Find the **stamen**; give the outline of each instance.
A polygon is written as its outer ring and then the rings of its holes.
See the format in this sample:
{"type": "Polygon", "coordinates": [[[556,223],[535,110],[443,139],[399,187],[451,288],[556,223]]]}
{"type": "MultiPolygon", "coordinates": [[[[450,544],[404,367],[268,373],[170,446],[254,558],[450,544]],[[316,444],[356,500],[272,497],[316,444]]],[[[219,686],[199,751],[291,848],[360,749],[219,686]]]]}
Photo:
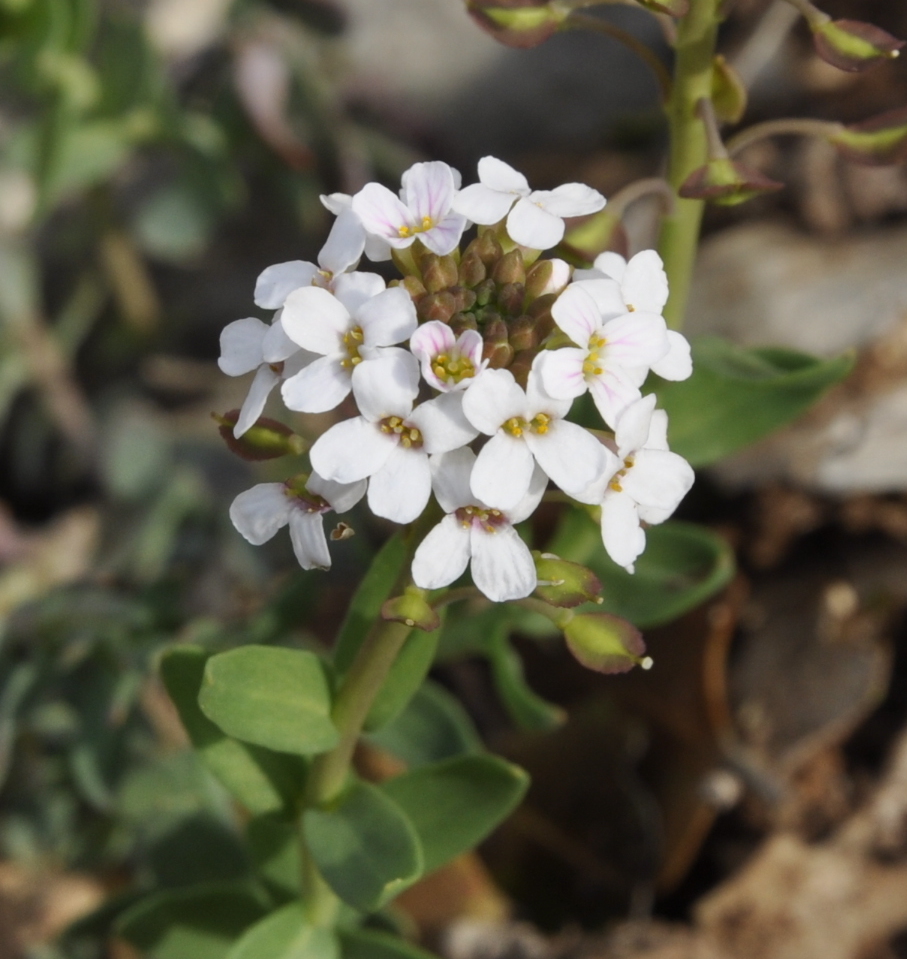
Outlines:
{"type": "Polygon", "coordinates": [[[522,437],[524,431],[529,425],[525,420],[520,417],[513,417],[505,422],[502,428],[515,437],[518,438],[522,437]]]}
{"type": "Polygon", "coordinates": [[[540,435],[545,435],[548,431],[551,418],[547,414],[539,413],[533,419],[530,425],[533,432],[540,435]]]}
{"type": "Polygon", "coordinates": [[[349,356],[341,361],[341,366],[346,369],[351,369],[363,361],[358,350],[364,341],[364,335],[361,327],[356,326],[343,335],[343,342],[349,356]]]}
{"type": "Polygon", "coordinates": [[[421,432],[416,428],[406,423],[400,416],[389,416],[379,422],[379,429],[386,434],[399,436],[401,445],[405,448],[421,448],[423,444],[423,438],[421,432]]]}
{"type": "Polygon", "coordinates": [[[455,350],[451,354],[441,353],[432,359],[432,372],[441,380],[450,384],[455,384],[464,379],[475,377],[475,366],[471,359],[455,350]]]}

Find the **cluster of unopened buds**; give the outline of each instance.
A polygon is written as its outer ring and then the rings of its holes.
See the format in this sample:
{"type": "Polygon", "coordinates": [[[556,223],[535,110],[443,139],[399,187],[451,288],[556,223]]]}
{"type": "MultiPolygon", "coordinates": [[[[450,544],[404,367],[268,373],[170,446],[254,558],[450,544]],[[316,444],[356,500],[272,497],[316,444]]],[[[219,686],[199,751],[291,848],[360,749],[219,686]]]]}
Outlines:
{"type": "Polygon", "coordinates": [[[255,431],[274,440],[292,431],[260,418],[270,391],[278,385],[288,410],[312,414],[334,410],[352,393],[359,414],[331,425],[310,447],[311,472],[282,483],[262,483],[236,497],[229,514],[242,536],[259,545],[288,524],[296,557],[304,569],[331,565],[322,514],[350,510],[364,495],[373,514],[403,525],[418,520],[434,497],[444,515],[415,549],[411,578],[424,590],[445,587],[470,568],[474,585],[493,602],[526,597],[540,585],[535,559],[514,527],[535,512],[550,482],[577,502],[600,508],[603,543],[612,560],[631,571],[645,544],[644,524],[660,523],[672,514],[694,481],[690,465],[667,447],[667,417],[641,389],[650,371],[665,379],[682,380],[691,374],[689,344],[668,328],[661,314],[669,291],[659,255],[649,249],[626,261],[616,253],[601,254],[592,269],[574,270],[563,260],[538,258],[564,238],[564,218],[592,214],[604,207],[605,198],[586,185],[568,184],[551,191],[532,191],[523,176],[502,161],[487,156],[478,164],[479,183],[461,189],[460,174],[443,162],[417,163],[403,175],[400,195],[372,182],[354,196],[333,195],[322,200],[337,219],[316,264],[299,261],[271,265],[257,280],[255,303],[276,312],[270,325],[252,317],[231,322],[222,333],[220,368],[232,376],[256,372],[246,401],[230,423],[235,439],[255,431]],[[594,431],[568,419],[575,400],[588,392],[604,423],[594,431]],[[386,285],[382,276],[357,269],[363,254],[374,262],[392,259],[404,276],[386,285]],[[461,250],[462,234],[475,223],[479,234],[461,250]]]}

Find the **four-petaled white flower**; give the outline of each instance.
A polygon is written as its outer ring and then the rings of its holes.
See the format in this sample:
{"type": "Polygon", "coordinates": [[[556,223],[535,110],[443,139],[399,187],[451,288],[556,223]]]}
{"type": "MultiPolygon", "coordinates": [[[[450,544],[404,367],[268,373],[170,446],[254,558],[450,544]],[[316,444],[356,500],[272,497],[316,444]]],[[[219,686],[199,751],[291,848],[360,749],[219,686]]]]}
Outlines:
{"type": "Polygon", "coordinates": [[[364,495],[366,487],[365,481],[349,484],[332,483],[313,472],[305,484],[283,483],[265,483],[257,485],[236,496],[230,508],[230,517],[236,528],[246,540],[255,545],[261,545],[271,539],[283,526],[288,525],[294,553],[302,568],[306,570],[317,568],[328,569],[332,563],[323,527],[323,515],[332,510],[340,514],[352,508],[364,495]]]}
{"type": "Polygon", "coordinates": [[[463,416],[461,392],[450,392],[412,408],[419,389],[419,367],[415,357],[402,350],[386,351],[379,359],[356,365],[352,375],[352,389],[361,415],[334,425],[315,442],[310,452],[313,468],[320,474],[341,483],[349,483],[369,477],[368,504],[373,513],[399,523],[408,523],[421,515],[432,491],[428,454],[447,452],[465,445],[478,433],[463,416]]]}
{"type": "MultiPolygon", "coordinates": [[[[620,283],[621,296],[628,310],[662,314],[669,295],[668,280],[660,257],[655,250],[644,250],[632,257],[629,262],[617,253],[607,252],[600,254],[593,263],[593,270],[575,270],[574,279],[581,280],[609,277],[620,283]]],[[[669,349],[667,354],[650,368],[664,379],[679,381],[687,378],[693,373],[689,342],[678,331],[668,330],[669,349]]]]}
{"type": "Polygon", "coordinates": [[[482,359],[483,341],[481,334],[475,330],[465,330],[457,338],[450,327],[437,320],[425,323],[414,332],[410,340],[410,349],[420,362],[424,379],[432,387],[442,392],[465,390],[473,381],[474,377],[487,366],[488,361],[482,359]]]}
{"type": "Polygon", "coordinates": [[[492,437],[479,452],[471,480],[471,493],[481,501],[501,510],[513,509],[530,489],[535,463],[566,493],[584,489],[605,467],[604,447],[584,428],[564,419],[571,405],[571,400],[554,399],[541,388],[536,369],[531,369],[525,393],[508,370],[484,370],[463,395],[463,413],[477,430],[492,437]]]}
{"type": "Polygon", "coordinates": [[[484,595],[494,602],[502,602],[528,596],[538,584],[535,564],[529,549],[514,529],[514,525],[529,517],[539,504],[548,482],[545,474],[536,466],[532,474],[528,491],[517,505],[507,512],[489,507],[475,497],[470,488],[470,477],[476,461],[475,455],[468,447],[430,457],[432,483],[436,498],[447,515],[428,534],[416,550],[412,566],[413,582],[424,589],[442,588],[460,577],[470,563],[473,582],[484,595]]]}
{"type": "Polygon", "coordinates": [[[414,164],[403,174],[401,193],[399,197],[382,185],[371,182],[352,198],[352,210],[359,218],[367,232],[379,237],[392,247],[402,249],[409,246],[418,238],[430,250],[439,255],[449,254],[457,247],[467,224],[466,217],[452,211],[452,203],[460,184],[460,174],[441,160],[414,164]]]}
{"type": "Polygon", "coordinates": [[[641,521],[651,525],[662,523],[672,514],[693,484],[694,473],[687,461],[677,454],[669,451],[667,443],[667,414],[662,410],[655,410],[656,396],[648,395],[635,402],[624,411],[618,421],[615,433],[617,457],[595,482],[574,497],[583,502],[601,505],[601,527],[604,546],[610,557],[618,564],[633,572],[635,560],[644,551],[646,541],[641,521]]]}
{"type": "Polygon", "coordinates": [[[613,428],[622,411],[641,396],[640,387],[652,367],[667,354],[670,348],[665,321],[658,313],[637,311],[627,313],[618,283],[614,279],[602,278],[573,283],[561,294],[552,307],[552,315],[559,327],[578,346],[546,351],[538,356],[537,362],[544,388],[551,395],[567,400],[580,396],[588,389],[604,421],[613,428]]]}
{"type": "Polygon", "coordinates": [[[407,291],[401,287],[384,290],[384,282],[378,275],[366,273],[350,273],[336,277],[333,294],[316,286],[297,289],[288,296],[283,310],[282,323],[287,336],[297,344],[321,356],[283,384],[282,395],[288,409],[310,413],[327,411],[336,407],[350,392],[353,371],[361,362],[376,359],[382,350],[407,339],[416,331],[417,321],[415,308],[407,291]]]}
{"type": "Polygon", "coordinates": [[[515,242],[525,247],[539,250],[550,249],[562,240],[565,230],[564,218],[591,214],[605,207],[605,198],[597,191],[580,183],[568,183],[549,191],[531,191],[528,182],[524,176],[506,163],[493,157],[483,157],[478,164],[479,183],[468,186],[458,193],[452,207],[477,224],[492,225],[507,217],[507,232],[515,242]]]}
{"type": "MultiPolygon", "coordinates": [[[[357,229],[359,234],[364,238],[364,251],[367,258],[373,262],[382,262],[391,259],[391,248],[384,239],[367,232],[358,216],[354,214],[355,218],[355,225],[350,229],[357,229]]],[[[347,212],[353,213],[352,208],[352,196],[340,192],[328,195],[321,195],[320,200],[323,206],[329,211],[338,217],[347,212]]]]}

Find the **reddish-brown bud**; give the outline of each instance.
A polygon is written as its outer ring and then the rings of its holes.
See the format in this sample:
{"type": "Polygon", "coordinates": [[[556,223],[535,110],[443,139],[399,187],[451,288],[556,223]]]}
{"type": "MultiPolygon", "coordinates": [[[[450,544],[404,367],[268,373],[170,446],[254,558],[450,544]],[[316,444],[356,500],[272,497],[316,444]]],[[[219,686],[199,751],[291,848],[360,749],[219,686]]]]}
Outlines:
{"type": "Polygon", "coordinates": [[[532,349],[538,345],[539,341],[535,322],[530,316],[522,315],[509,323],[509,341],[515,352],[532,349]]]}
{"type": "Polygon", "coordinates": [[[475,314],[470,312],[455,314],[451,319],[449,325],[457,337],[466,330],[477,330],[478,326],[475,314]]]}
{"type": "Polygon", "coordinates": [[[446,323],[457,311],[457,302],[454,295],[447,290],[428,294],[420,300],[417,306],[417,315],[421,321],[438,320],[446,323]]]}
{"type": "Polygon", "coordinates": [[[556,32],[569,12],[552,7],[544,0],[466,0],[469,13],[480,26],[500,42],[508,46],[524,49],[536,46],[543,42],[556,32]]]}
{"type": "Polygon", "coordinates": [[[467,311],[471,309],[476,303],[476,294],[472,290],[459,286],[455,286],[449,291],[455,298],[458,312],[467,311]]]}
{"type": "Polygon", "coordinates": [[[509,366],[513,356],[513,349],[509,342],[508,329],[506,323],[500,319],[495,319],[486,324],[483,334],[484,343],[483,358],[488,360],[491,368],[497,369],[509,366]]]}
{"type": "Polygon", "coordinates": [[[684,182],[678,191],[680,196],[687,199],[704,199],[720,205],[730,206],[739,204],[763,193],[775,192],[785,185],[773,180],[739,162],[726,158],[715,158],[692,173],[684,182]]]}
{"type": "Polygon", "coordinates": [[[483,307],[488,305],[492,300],[496,293],[496,286],[493,280],[489,278],[483,281],[475,287],[474,292],[476,296],[476,306],[483,307]]]}
{"type": "Polygon", "coordinates": [[[450,254],[442,257],[432,253],[428,253],[421,258],[420,264],[424,286],[429,293],[437,293],[457,284],[459,279],[457,263],[450,254]]]}
{"type": "Polygon", "coordinates": [[[484,263],[478,253],[473,250],[469,250],[462,258],[459,268],[459,281],[462,286],[471,289],[475,287],[487,277],[487,271],[484,263]]]}
{"type": "Polygon", "coordinates": [[[524,286],[520,283],[507,283],[499,287],[496,302],[502,313],[508,316],[512,316],[519,315],[522,311],[525,294],[524,286]]]}
{"type": "Polygon", "coordinates": [[[503,256],[503,250],[492,230],[488,229],[481,233],[469,244],[464,252],[464,257],[474,253],[488,269],[503,256]]]}
{"type": "Polygon", "coordinates": [[[421,281],[417,277],[409,275],[400,280],[393,280],[387,285],[391,287],[396,286],[401,286],[407,290],[415,304],[424,296],[427,291],[421,281]]]}
{"type": "Polygon", "coordinates": [[[279,421],[261,416],[241,437],[235,438],[233,431],[239,417],[240,411],[236,408],[222,415],[211,413],[212,417],[218,424],[218,430],[230,450],[247,461],[261,461],[273,459],[288,455],[300,455],[308,448],[305,440],[279,421]]]}
{"type": "Polygon", "coordinates": [[[900,108],[861,122],[844,127],[838,132],[831,135],[829,139],[845,157],[854,162],[869,165],[884,165],[900,163],[907,160],[907,108],[900,108]]]}
{"type": "Polygon", "coordinates": [[[815,18],[811,25],[815,47],[820,57],[840,69],[849,72],[861,72],[885,60],[896,58],[905,43],[873,24],[851,20],[836,20],[815,18]]]}
{"type": "Polygon", "coordinates": [[[518,283],[524,285],[526,278],[526,272],[521,251],[519,249],[515,249],[501,257],[494,266],[491,274],[492,278],[498,285],[518,283]]]}

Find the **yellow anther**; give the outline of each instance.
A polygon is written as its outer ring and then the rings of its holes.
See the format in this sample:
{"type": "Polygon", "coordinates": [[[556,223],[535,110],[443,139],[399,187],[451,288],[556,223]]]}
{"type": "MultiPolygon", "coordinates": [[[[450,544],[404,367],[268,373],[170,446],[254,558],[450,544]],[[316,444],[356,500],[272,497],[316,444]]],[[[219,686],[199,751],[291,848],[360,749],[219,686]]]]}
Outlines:
{"type": "Polygon", "coordinates": [[[475,373],[475,367],[472,360],[456,351],[450,354],[444,353],[437,355],[432,361],[432,372],[441,380],[450,384],[455,384],[464,379],[473,377],[475,373]]]}
{"type": "Polygon", "coordinates": [[[525,420],[519,417],[513,417],[505,422],[503,425],[503,429],[518,438],[522,436],[525,428],[529,425],[525,420]]]}
{"type": "Polygon", "coordinates": [[[398,436],[404,448],[421,448],[423,441],[422,433],[416,428],[409,425],[399,416],[389,416],[379,422],[379,429],[386,434],[398,436]]]}
{"type": "Polygon", "coordinates": [[[403,225],[398,228],[398,233],[401,238],[406,238],[410,236],[412,232],[409,226],[403,225]]]}
{"type": "Polygon", "coordinates": [[[623,492],[622,487],[618,479],[614,479],[609,482],[609,488],[617,492],[623,492]]]}
{"type": "Polygon", "coordinates": [[[532,419],[530,426],[533,432],[537,434],[544,435],[548,430],[551,419],[547,414],[539,413],[532,419]]]}
{"type": "Polygon", "coordinates": [[[422,230],[426,231],[432,228],[434,224],[432,220],[429,216],[424,216],[422,222],[422,230]]]}

